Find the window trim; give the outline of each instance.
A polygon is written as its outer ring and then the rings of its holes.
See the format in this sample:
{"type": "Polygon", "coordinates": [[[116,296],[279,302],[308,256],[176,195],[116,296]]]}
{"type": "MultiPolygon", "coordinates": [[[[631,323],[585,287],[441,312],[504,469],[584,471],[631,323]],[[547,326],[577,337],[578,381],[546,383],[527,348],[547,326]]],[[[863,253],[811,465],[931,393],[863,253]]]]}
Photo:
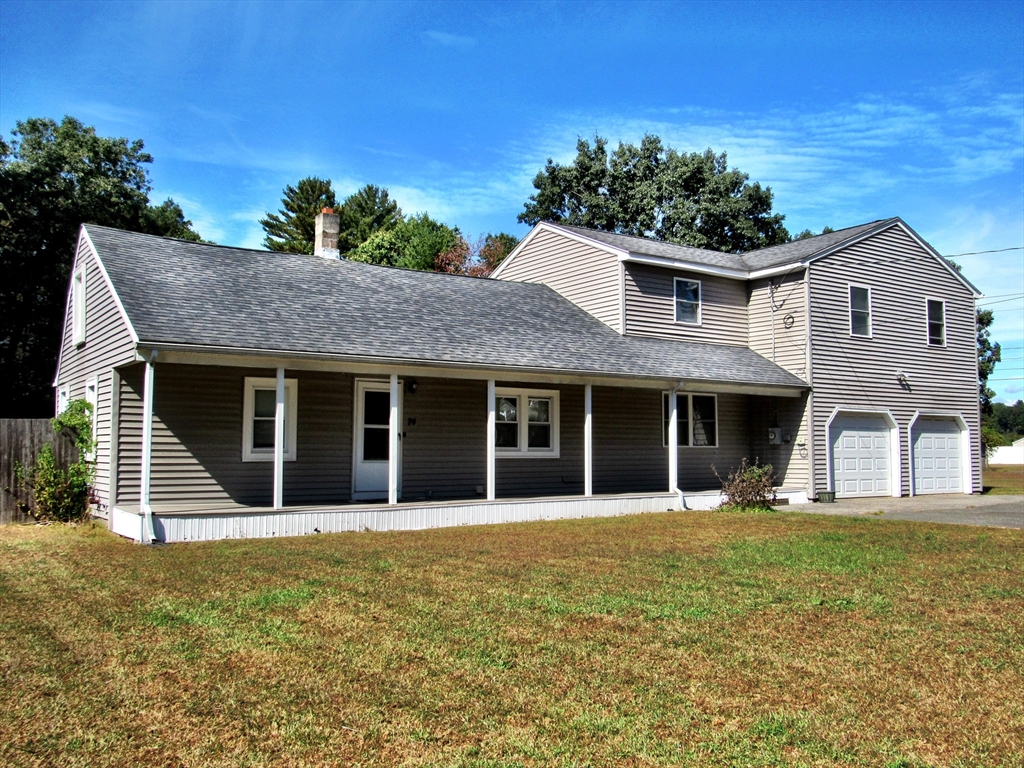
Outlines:
{"type": "MultiPolygon", "coordinates": [[[[255,389],[270,389],[276,392],[277,378],[245,377],[244,385],[242,435],[242,462],[272,462],[274,458],[274,448],[253,449],[252,444],[255,389]]],[[[286,449],[284,453],[284,461],[295,461],[297,453],[297,395],[298,381],[294,378],[285,378],[285,403],[286,449]]]]}
{"type": "Polygon", "coordinates": [[[859,284],[849,283],[847,292],[848,310],[849,336],[852,338],[873,339],[873,290],[870,286],[859,284]],[[853,312],[855,311],[852,305],[852,291],[855,287],[861,289],[868,291],[868,334],[860,334],[854,333],[853,312]]]}
{"type": "Polygon", "coordinates": [[[553,390],[518,388],[495,388],[495,402],[502,397],[514,397],[518,398],[517,413],[521,415],[518,422],[519,434],[519,444],[517,448],[495,447],[495,458],[560,458],[560,390],[553,390]],[[529,421],[528,414],[528,403],[523,403],[530,398],[545,398],[551,400],[551,411],[549,415],[551,422],[551,449],[528,449],[528,438],[529,421]]]}
{"type": "Polygon", "coordinates": [[[69,385],[65,384],[57,388],[56,397],[56,414],[58,416],[66,410],[70,403],[70,392],[69,385]]]}
{"type": "MultiPolygon", "coordinates": [[[[685,393],[677,392],[677,407],[681,412],[683,403],[685,400],[687,430],[686,435],[687,443],[678,445],[678,449],[716,449],[720,447],[719,423],[717,394],[705,392],[689,392],[685,393]],[[692,401],[693,396],[704,397],[710,397],[714,399],[714,405],[715,443],[710,445],[695,445],[693,439],[694,425],[692,401]]],[[[670,391],[666,390],[662,392],[662,448],[668,448],[668,442],[666,425],[667,421],[667,399],[670,391]]]]}
{"type": "Polygon", "coordinates": [[[697,327],[702,326],[703,291],[702,280],[686,277],[675,276],[673,279],[673,300],[672,311],[674,323],[681,325],[697,327]],[[697,304],[697,318],[696,322],[691,322],[679,320],[677,312],[679,299],[678,300],[677,286],[680,281],[688,283],[696,283],[698,295],[697,304]]]}
{"type": "Polygon", "coordinates": [[[935,348],[943,348],[947,346],[947,330],[948,326],[946,309],[947,303],[944,299],[938,299],[925,297],[925,320],[926,342],[927,346],[935,348]],[[942,307],[942,339],[941,343],[933,343],[931,340],[931,322],[929,312],[929,306],[931,302],[939,303],[942,307]]]}
{"type": "Polygon", "coordinates": [[[86,271],[83,266],[79,266],[73,273],[72,278],[71,314],[72,328],[72,341],[74,345],[79,346],[84,345],[86,338],[86,271]]]}
{"type": "Polygon", "coordinates": [[[93,446],[93,450],[85,455],[85,461],[95,462],[98,445],[97,437],[99,388],[98,390],[98,377],[92,376],[86,380],[84,399],[92,405],[91,423],[93,446]],[[92,391],[92,399],[90,399],[90,387],[92,391]]]}

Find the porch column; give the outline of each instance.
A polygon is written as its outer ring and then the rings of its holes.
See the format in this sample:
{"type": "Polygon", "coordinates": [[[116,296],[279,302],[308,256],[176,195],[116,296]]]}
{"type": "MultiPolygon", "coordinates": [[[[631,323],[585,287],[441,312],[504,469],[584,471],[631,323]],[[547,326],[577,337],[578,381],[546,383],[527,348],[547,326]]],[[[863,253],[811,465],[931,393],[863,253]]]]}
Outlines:
{"type": "Polygon", "coordinates": [[[278,367],[276,374],[275,437],[274,442],[273,475],[273,509],[283,509],[283,475],[285,440],[285,376],[283,367],[278,367]]]}
{"type": "Polygon", "coordinates": [[[143,516],[140,543],[148,543],[155,540],[155,529],[153,524],[151,503],[151,477],[154,409],[154,361],[158,352],[153,349],[145,363],[143,398],[142,450],[140,480],[140,510],[143,516]]]}
{"type": "Polygon", "coordinates": [[[486,456],[486,500],[493,501],[496,497],[495,446],[496,440],[496,409],[495,380],[487,380],[487,422],[486,437],[487,441],[486,456]]]}
{"type": "Polygon", "coordinates": [[[388,503],[392,505],[397,504],[398,500],[399,456],[399,391],[397,374],[392,373],[390,377],[390,406],[389,429],[389,461],[388,484],[388,503]]]}
{"type": "Polygon", "coordinates": [[[678,485],[678,435],[677,390],[674,388],[669,391],[668,397],[669,401],[668,446],[669,474],[669,492],[675,492],[678,485]]]}
{"type": "Polygon", "coordinates": [[[584,488],[585,496],[593,496],[593,429],[592,406],[592,384],[586,384],[584,394],[585,415],[584,432],[584,459],[585,463],[584,488]]]}

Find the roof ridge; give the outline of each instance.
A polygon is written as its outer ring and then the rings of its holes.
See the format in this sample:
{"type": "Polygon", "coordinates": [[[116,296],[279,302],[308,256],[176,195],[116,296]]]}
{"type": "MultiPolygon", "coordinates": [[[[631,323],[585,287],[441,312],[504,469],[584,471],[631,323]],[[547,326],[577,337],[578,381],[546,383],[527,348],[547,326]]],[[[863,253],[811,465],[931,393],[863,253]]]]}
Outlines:
{"type": "Polygon", "coordinates": [[[646,242],[658,243],[693,250],[701,251],[718,255],[727,255],[738,256],[741,255],[726,251],[719,251],[712,249],[678,243],[667,240],[658,240],[654,238],[596,229],[565,224],[558,222],[549,222],[546,221],[542,223],[561,228],[579,230],[585,232],[592,232],[639,240],[646,242]]]}

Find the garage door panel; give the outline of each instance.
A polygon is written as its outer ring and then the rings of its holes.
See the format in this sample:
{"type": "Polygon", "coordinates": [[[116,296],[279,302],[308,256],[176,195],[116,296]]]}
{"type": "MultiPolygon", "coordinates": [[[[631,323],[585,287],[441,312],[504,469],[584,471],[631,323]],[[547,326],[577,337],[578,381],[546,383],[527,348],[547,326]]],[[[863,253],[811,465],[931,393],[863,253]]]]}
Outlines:
{"type": "Polygon", "coordinates": [[[833,487],[839,496],[875,496],[890,495],[889,426],[882,417],[868,416],[840,415],[833,422],[830,435],[833,452],[833,487]]]}
{"type": "Polygon", "coordinates": [[[914,479],[915,493],[953,493],[962,491],[962,464],[960,430],[956,421],[950,418],[922,418],[914,425],[911,438],[915,475],[914,479]]]}

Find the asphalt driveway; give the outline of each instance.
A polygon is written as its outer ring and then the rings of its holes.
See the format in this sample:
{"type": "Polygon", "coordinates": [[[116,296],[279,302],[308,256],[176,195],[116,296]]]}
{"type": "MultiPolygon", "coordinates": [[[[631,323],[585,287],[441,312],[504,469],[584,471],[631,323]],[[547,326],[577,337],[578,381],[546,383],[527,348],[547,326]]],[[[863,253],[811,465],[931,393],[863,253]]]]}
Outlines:
{"type": "Polygon", "coordinates": [[[874,517],[878,519],[904,520],[1008,528],[1024,529],[1024,496],[1014,495],[986,495],[943,494],[898,498],[888,497],[841,499],[832,504],[814,503],[784,507],[778,509],[817,514],[874,517]]]}

